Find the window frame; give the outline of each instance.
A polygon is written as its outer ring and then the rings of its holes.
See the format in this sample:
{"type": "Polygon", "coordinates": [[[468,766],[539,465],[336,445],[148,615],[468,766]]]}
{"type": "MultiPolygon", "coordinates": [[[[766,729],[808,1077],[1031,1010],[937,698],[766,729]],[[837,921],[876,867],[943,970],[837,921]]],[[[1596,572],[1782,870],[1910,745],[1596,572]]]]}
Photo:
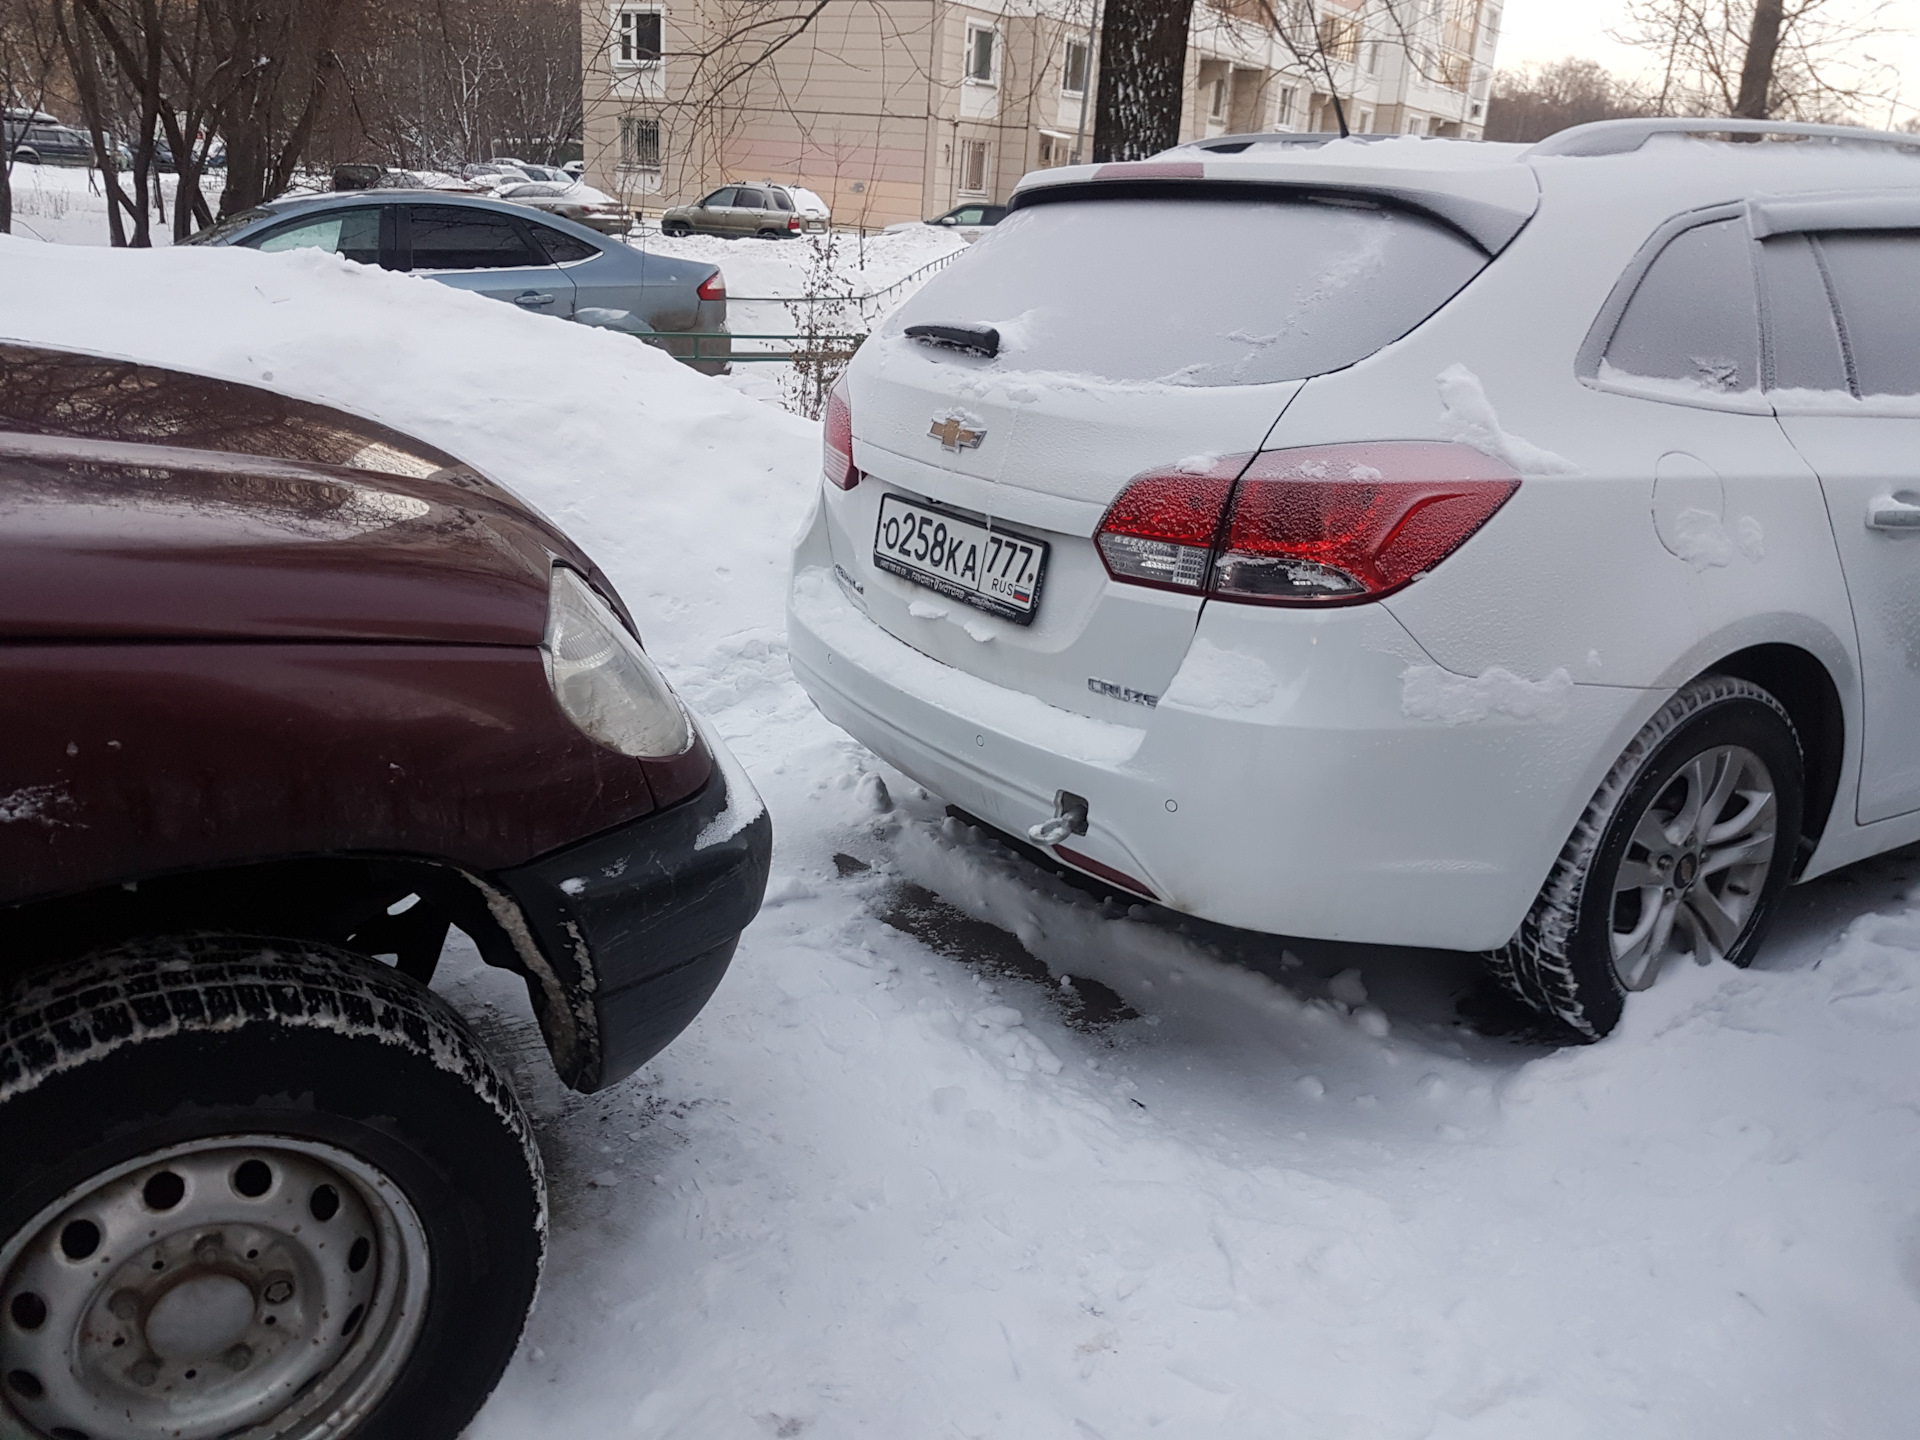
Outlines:
{"type": "Polygon", "coordinates": [[[1000,50],[998,28],[993,24],[968,20],[966,28],[966,42],[963,63],[964,84],[997,87],[1000,75],[1000,50]],[[988,73],[984,76],[975,73],[979,42],[981,36],[986,37],[988,45],[988,73]]]}
{"type": "MultiPolygon", "coordinates": [[[[655,69],[664,63],[665,7],[658,3],[620,4],[616,9],[609,53],[610,63],[617,71],[632,71],[655,69]],[[642,17],[652,17],[658,25],[658,43],[652,56],[623,57],[622,48],[629,48],[628,22],[642,17]]],[[[630,48],[638,51],[641,47],[634,43],[630,48]]]]}
{"type": "Polygon", "coordinates": [[[962,138],[960,142],[959,164],[956,168],[956,200],[984,199],[990,194],[991,172],[990,142],[983,139],[962,138]],[[972,159],[976,154],[979,158],[980,179],[977,186],[970,187],[968,182],[972,159]]]}
{"type": "Polygon", "coordinates": [[[1077,98],[1087,94],[1087,84],[1091,71],[1091,48],[1086,40],[1067,39],[1065,43],[1061,69],[1061,95],[1077,98]],[[1081,59],[1081,71],[1079,85],[1074,85],[1072,77],[1074,52],[1079,52],[1081,59]]]}
{"type": "Polygon", "coordinates": [[[1208,102],[1208,118],[1210,122],[1225,123],[1231,107],[1230,78],[1226,76],[1216,76],[1210,83],[1208,102]]]}
{"type": "Polygon", "coordinates": [[[620,155],[617,169],[626,172],[658,175],[664,171],[665,130],[664,123],[659,116],[624,114],[619,117],[619,133],[620,155]],[[648,126],[652,128],[653,163],[649,164],[640,158],[634,158],[642,148],[633,140],[642,128],[648,126]]]}

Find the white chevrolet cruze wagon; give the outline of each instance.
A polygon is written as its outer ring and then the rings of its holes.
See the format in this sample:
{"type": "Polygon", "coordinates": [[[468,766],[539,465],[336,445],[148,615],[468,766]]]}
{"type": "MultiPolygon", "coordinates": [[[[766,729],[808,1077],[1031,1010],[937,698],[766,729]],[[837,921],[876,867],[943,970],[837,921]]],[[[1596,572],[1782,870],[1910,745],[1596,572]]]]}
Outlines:
{"type": "Polygon", "coordinates": [[[1534,147],[1275,136],[1208,141],[1149,161],[1031,173],[1003,224],[902,306],[860,351],[829,406],[821,496],[796,545],[789,617],[793,669],[826,716],[955,807],[1123,890],[1207,919],[1283,935],[1479,951],[1517,995],[1581,1035],[1599,1038],[1673,957],[1750,962],[1783,886],[1920,838],[1920,143],[1915,137],[1747,122],[1627,121],[1580,127],[1534,147]]]}

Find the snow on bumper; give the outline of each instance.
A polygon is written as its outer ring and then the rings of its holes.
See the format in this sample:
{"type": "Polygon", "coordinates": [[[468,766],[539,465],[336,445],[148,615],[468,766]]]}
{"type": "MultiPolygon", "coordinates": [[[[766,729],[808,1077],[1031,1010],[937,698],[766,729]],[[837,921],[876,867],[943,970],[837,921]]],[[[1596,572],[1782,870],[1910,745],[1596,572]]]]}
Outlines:
{"type": "Polygon", "coordinates": [[[1068,847],[1079,856],[1138,879],[1169,907],[1234,926],[1303,937],[1468,950],[1490,949],[1510,939],[1599,780],[1661,697],[1653,692],[1565,683],[1562,676],[1493,686],[1496,700],[1510,690],[1520,703],[1432,706],[1432,660],[1379,605],[1310,612],[1217,604],[1206,607],[1182,671],[1138,729],[1073,714],[966,674],[914,650],[867,619],[826,566],[812,566],[803,540],[789,603],[789,650],[795,673],[823,714],[940,797],[1016,836],[1053,814],[1056,791],[1088,799],[1088,829],[1068,847]]]}

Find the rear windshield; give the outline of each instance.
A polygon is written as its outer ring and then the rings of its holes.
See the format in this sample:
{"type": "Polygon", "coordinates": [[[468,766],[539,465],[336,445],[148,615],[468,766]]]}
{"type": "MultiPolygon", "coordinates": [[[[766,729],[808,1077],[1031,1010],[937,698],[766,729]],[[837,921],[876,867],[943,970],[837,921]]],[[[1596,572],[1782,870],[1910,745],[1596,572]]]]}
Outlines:
{"type": "MultiPolygon", "coordinates": [[[[1303,378],[1346,367],[1407,334],[1445,304],[1489,262],[1485,252],[1450,228],[1403,211],[1302,199],[1104,199],[1048,203],[1011,213],[960,262],[936,276],[895,313],[885,331],[896,335],[909,323],[940,323],[998,327],[1003,341],[994,369],[1077,373],[1115,381],[1207,386],[1258,384],[1303,378]]],[[[970,363],[950,352],[928,351],[957,363],[970,363]]]]}

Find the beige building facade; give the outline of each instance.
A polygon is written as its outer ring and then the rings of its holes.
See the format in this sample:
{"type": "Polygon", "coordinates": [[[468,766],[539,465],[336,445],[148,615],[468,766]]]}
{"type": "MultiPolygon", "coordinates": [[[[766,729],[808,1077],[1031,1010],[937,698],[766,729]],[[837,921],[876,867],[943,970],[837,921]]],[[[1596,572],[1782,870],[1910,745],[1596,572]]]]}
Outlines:
{"type": "MultiPolygon", "coordinates": [[[[1090,0],[583,0],[585,158],[590,182],[642,210],[694,200],[727,181],[776,180],[804,185],[829,202],[836,224],[871,227],[934,216],[968,200],[1003,201],[1024,172],[1086,159],[1091,145],[1098,20],[1090,0]]],[[[1480,135],[1499,30],[1500,0],[1396,0],[1390,14],[1379,0],[1298,0],[1311,43],[1300,56],[1271,32],[1261,0],[1197,0],[1189,51],[1181,138],[1272,130],[1334,130],[1336,93],[1353,132],[1480,135]]]]}

